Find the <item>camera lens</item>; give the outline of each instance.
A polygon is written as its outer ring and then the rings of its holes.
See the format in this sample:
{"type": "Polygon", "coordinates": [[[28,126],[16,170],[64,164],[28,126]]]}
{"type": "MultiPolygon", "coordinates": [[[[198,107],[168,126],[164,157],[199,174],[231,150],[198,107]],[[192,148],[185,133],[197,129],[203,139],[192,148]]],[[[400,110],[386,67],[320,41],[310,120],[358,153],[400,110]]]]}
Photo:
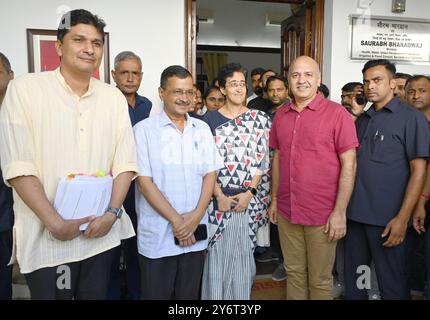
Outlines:
{"type": "Polygon", "coordinates": [[[357,104],[361,105],[364,105],[366,103],[366,99],[364,95],[362,94],[360,94],[356,96],[355,99],[357,103],[357,104]]]}

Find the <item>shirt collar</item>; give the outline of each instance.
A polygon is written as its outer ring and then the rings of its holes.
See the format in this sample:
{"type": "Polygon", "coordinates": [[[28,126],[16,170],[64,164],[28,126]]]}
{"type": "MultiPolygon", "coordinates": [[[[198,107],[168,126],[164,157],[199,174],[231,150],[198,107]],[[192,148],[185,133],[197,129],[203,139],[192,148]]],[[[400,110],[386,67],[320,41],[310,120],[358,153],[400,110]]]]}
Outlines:
{"type": "Polygon", "coordinates": [[[143,96],[140,96],[140,95],[136,93],[135,96],[136,101],[136,105],[139,104],[145,103],[144,102],[145,100],[143,96]]]}
{"type": "Polygon", "coordinates": [[[91,95],[93,93],[93,89],[94,85],[93,82],[94,80],[91,76],[90,80],[88,90],[83,96],[79,97],[72,89],[67,83],[64,78],[60,71],[60,67],[59,67],[54,70],[54,73],[56,77],[62,86],[67,92],[75,97],[79,100],[86,97],[91,95]]]}
{"type": "MultiPolygon", "coordinates": [[[[393,113],[397,112],[401,107],[401,103],[402,103],[401,99],[397,96],[396,96],[388,102],[381,110],[385,110],[389,111],[393,113]]],[[[371,117],[376,114],[377,111],[375,109],[373,104],[366,113],[367,115],[371,117]]]]}
{"type": "MultiPolygon", "coordinates": [[[[321,102],[325,99],[323,95],[322,94],[318,92],[314,99],[305,107],[307,107],[312,110],[315,111],[319,110],[323,105],[321,102]]],[[[284,112],[288,112],[289,111],[294,107],[296,110],[295,99],[293,99],[285,106],[284,111],[284,112]]]]}
{"type": "MultiPolygon", "coordinates": [[[[167,115],[163,109],[160,114],[159,121],[159,126],[162,127],[167,126],[165,125],[170,125],[176,128],[176,126],[175,125],[167,115]]],[[[185,114],[186,118],[186,122],[187,122],[184,130],[189,127],[196,127],[196,124],[194,123],[195,119],[194,119],[187,113],[185,114]]]]}

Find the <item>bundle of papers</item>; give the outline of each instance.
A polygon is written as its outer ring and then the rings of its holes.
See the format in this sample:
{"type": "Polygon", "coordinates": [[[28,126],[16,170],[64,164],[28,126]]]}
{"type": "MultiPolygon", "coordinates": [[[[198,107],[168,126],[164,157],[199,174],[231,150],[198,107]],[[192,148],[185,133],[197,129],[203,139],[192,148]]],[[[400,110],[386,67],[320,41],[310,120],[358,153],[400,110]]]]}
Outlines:
{"type": "MultiPolygon", "coordinates": [[[[92,176],[75,176],[71,179],[70,177],[61,179],[58,186],[54,203],[54,207],[57,211],[65,220],[76,219],[94,215],[99,216],[103,215],[108,207],[111,197],[113,180],[111,176],[98,177],[92,176]]],[[[80,226],[80,230],[85,230],[89,224],[87,223],[80,226]]]]}

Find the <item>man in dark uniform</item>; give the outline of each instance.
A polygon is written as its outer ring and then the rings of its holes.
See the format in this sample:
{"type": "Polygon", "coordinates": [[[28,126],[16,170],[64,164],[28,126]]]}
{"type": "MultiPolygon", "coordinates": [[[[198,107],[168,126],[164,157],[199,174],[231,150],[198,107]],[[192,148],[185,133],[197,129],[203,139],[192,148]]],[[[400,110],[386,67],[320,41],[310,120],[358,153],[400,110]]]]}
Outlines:
{"type": "Polygon", "coordinates": [[[429,154],[429,145],[430,137],[426,118],[418,111],[405,103],[398,97],[394,96],[396,68],[389,60],[371,60],[366,63],[363,69],[364,92],[368,101],[373,102],[372,106],[357,119],[356,124],[360,146],[357,157],[357,173],[355,186],[348,209],[347,233],[345,240],[345,267],[346,299],[367,299],[366,289],[370,286],[370,262],[373,258],[381,294],[383,299],[409,299],[408,282],[406,268],[406,251],[405,238],[409,220],[422,190],[426,172],[426,159],[429,154]]]}

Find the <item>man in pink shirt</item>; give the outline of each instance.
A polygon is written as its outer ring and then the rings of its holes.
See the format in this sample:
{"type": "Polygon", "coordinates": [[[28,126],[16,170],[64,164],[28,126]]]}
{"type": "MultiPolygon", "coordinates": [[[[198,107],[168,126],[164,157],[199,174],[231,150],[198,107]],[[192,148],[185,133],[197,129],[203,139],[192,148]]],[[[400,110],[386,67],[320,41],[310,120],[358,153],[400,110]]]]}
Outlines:
{"type": "Polygon", "coordinates": [[[356,149],[359,145],[354,124],[350,114],[340,105],[325,98],[318,90],[321,80],[321,74],[317,63],[309,57],[301,56],[294,60],[289,68],[288,79],[293,100],[284,106],[277,112],[273,122],[269,146],[275,150],[272,166],[272,204],[269,210],[271,221],[278,224],[281,246],[284,257],[284,264],[288,278],[287,299],[333,299],[330,295],[333,283],[332,270],[335,258],[336,241],[346,235],[346,210],[354,185],[356,166],[356,149]]]}

